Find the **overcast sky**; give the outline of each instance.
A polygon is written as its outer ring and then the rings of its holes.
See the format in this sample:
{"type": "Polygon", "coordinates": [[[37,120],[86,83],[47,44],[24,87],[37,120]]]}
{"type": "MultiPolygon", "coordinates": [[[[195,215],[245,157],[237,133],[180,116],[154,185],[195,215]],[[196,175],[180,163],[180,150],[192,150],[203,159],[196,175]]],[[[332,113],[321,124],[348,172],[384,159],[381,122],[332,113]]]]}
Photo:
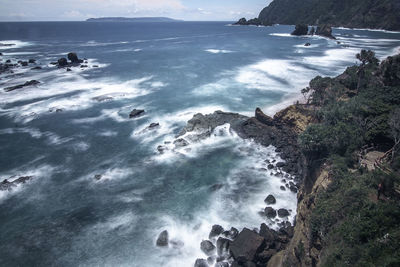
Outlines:
{"type": "Polygon", "coordinates": [[[242,17],[251,18],[257,17],[260,11],[273,0],[0,0],[0,21],[44,21],[49,20],[53,21],[82,20],[92,17],[119,16],[130,17],[155,16],[160,16],[186,20],[226,20],[224,21],[236,20],[242,17]]]}

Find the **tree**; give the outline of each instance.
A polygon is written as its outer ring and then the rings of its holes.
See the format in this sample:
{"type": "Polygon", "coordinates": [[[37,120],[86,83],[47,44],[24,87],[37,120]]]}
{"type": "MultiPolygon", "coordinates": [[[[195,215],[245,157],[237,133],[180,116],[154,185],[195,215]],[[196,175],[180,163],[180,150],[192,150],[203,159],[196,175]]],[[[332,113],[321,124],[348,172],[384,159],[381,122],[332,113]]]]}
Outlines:
{"type": "Polygon", "coordinates": [[[391,129],[392,136],[394,139],[394,145],[391,150],[392,154],[392,162],[394,159],[394,157],[396,153],[399,148],[400,140],[400,108],[396,108],[392,113],[389,120],[389,125],[391,129]]]}
{"type": "Polygon", "coordinates": [[[357,91],[359,91],[362,81],[365,85],[366,81],[365,80],[366,68],[371,65],[372,66],[376,66],[379,64],[379,60],[376,57],[374,52],[370,50],[367,50],[369,51],[363,49],[361,52],[356,55],[356,58],[361,61],[361,64],[357,73],[358,75],[357,91]]]}

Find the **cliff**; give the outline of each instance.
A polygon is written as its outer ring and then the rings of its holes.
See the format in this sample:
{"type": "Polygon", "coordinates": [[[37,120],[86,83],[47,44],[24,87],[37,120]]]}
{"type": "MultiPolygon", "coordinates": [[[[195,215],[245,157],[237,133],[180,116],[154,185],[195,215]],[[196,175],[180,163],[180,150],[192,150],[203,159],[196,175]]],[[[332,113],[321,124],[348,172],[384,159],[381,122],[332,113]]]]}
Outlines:
{"type": "Polygon", "coordinates": [[[286,24],[290,25],[301,24],[315,25],[320,24],[326,24],[337,27],[362,28],[393,30],[397,31],[400,30],[400,1],[396,0],[274,0],[270,5],[262,10],[258,18],[261,24],[265,25],[280,24],[286,24]]]}

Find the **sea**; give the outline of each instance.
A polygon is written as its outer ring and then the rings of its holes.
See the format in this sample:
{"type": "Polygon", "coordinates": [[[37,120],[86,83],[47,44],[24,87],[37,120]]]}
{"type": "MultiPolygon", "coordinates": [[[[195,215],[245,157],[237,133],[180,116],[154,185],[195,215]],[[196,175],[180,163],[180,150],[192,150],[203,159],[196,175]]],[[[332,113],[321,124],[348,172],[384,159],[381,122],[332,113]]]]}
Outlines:
{"type": "Polygon", "coordinates": [[[112,23],[98,22],[27,22],[11,23],[1,22],[0,27],[0,62],[33,59],[37,62],[0,75],[0,180],[12,181],[22,176],[34,176],[31,180],[8,191],[0,191],[0,266],[151,266],[184,267],[192,266],[197,258],[207,258],[200,248],[200,241],[207,240],[212,225],[218,224],[227,229],[235,226],[239,231],[245,227],[257,231],[262,222],[277,230],[280,223],[287,221],[294,223],[298,196],[289,190],[281,191],[283,173],[277,176],[275,170],[265,170],[269,162],[283,161],[273,146],[263,147],[251,140],[243,140],[227,125],[219,126],[210,137],[203,140],[190,142],[187,146],[159,153],[157,147],[171,144],[188,121],[197,113],[208,114],[218,110],[252,116],[257,106],[270,115],[289,105],[304,99],[300,92],[314,76],[337,76],[349,66],[357,64],[356,54],[362,49],[372,49],[380,59],[400,52],[400,33],[375,30],[333,28],[337,41],[316,36],[296,37],[289,35],[295,26],[276,25],[271,27],[233,26],[228,22],[112,23]],[[260,214],[266,206],[264,199],[271,193],[277,200],[271,207],[289,209],[290,215],[286,218],[268,219],[260,214]],[[87,68],[73,67],[69,71],[51,64],[72,51],[86,61],[87,68]],[[166,247],[156,247],[157,236],[167,229],[171,243],[166,247]],[[25,83],[36,79],[40,84],[8,92],[2,88],[25,83]],[[146,110],[143,116],[130,119],[129,114],[134,109],[146,110]],[[147,128],[152,123],[158,123],[158,127],[147,128]],[[37,65],[43,69],[32,70],[37,65]]]}

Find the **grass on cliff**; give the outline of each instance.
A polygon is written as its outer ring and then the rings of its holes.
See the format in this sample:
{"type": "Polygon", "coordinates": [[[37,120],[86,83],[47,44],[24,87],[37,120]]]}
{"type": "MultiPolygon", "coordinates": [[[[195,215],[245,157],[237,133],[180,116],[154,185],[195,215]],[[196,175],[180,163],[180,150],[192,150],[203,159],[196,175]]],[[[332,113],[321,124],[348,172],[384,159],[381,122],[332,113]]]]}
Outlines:
{"type": "Polygon", "coordinates": [[[393,186],[400,183],[400,155],[393,159],[390,167],[392,171],[386,173],[381,171],[368,172],[363,169],[357,170],[358,161],[357,153],[364,145],[372,143],[384,150],[389,149],[395,142],[396,138],[390,125],[391,117],[400,107],[400,55],[390,58],[379,64],[372,51],[363,51],[358,56],[362,63],[358,66],[349,67],[342,75],[335,78],[326,78],[318,77],[310,82],[310,86],[302,91],[309,96],[309,103],[314,107],[316,120],[320,123],[311,125],[299,136],[299,143],[306,157],[311,161],[329,162],[332,167],[332,182],[326,191],[317,196],[311,219],[311,231],[313,242],[321,241],[323,247],[320,257],[321,266],[400,266],[400,201],[394,190],[393,186]],[[377,185],[383,180],[385,181],[387,196],[385,200],[377,201],[377,185]]]}

